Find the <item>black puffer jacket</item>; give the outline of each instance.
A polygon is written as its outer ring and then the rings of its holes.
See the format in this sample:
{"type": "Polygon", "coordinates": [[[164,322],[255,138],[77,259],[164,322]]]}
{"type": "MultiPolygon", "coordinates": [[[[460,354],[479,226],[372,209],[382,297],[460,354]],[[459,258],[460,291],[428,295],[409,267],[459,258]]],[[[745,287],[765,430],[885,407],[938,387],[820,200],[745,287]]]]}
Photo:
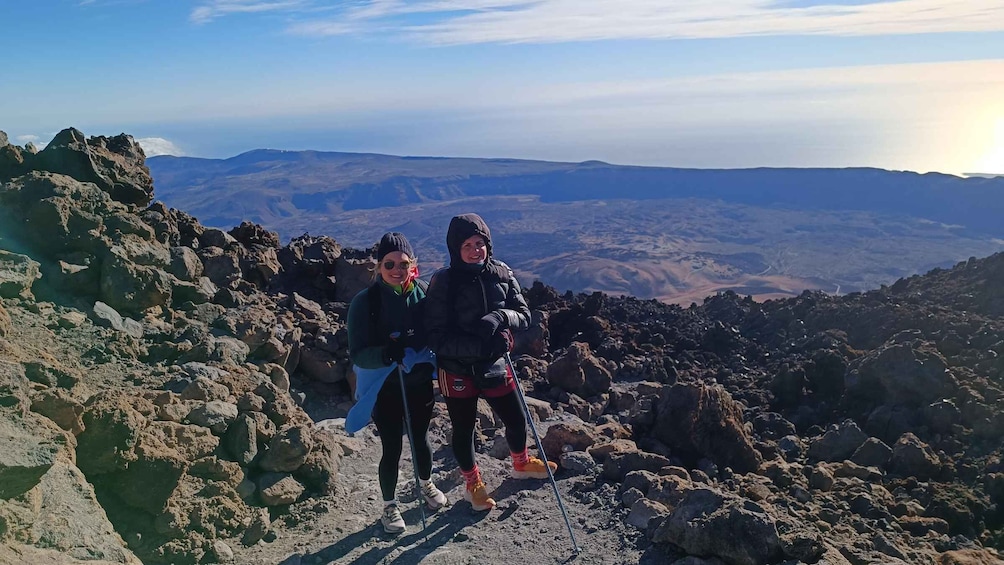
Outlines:
{"type": "Polygon", "coordinates": [[[431,279],[425,302],[425,322],[428,344],[436,354],[439,366],[448,371],[472,376],[499,358],[488,355],[490,347],[486,339],[477,334],[478,322],[489,312],[498,311],[504,320],[500,328],[516,331],[528,329],[530,312],[519,285],[510,268],[502,262],[492,258],[490,232],[482,219],[474,213],[453,217],[448,231],[447,242],[451,258],[451,266],[440,270],[431,279]],[[460,256],[460,244],[473,235],[481,235],[487,242],[488,258],[483,267],[478,269],[465,264],[460,256]]]}

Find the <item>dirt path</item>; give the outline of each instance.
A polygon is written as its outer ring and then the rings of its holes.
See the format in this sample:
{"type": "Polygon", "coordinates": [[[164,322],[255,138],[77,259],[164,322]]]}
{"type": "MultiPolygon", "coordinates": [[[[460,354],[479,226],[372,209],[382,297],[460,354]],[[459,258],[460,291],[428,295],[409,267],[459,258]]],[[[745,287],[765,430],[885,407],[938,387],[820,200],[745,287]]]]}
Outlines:
{"type": "MultiPolygon", "coordinates": [[[[549,480],[507,480],[508,462],[479,452],[477,460],[499,506],[490,512],[474,512],[462,498],[463,487],[448,445],[443,441],[441,428],[431,430],[434,455],[433,479],[447,495],[452,505],[427,515],[427,527],[423,535],[420,511],[415,500],[410,455],[404,455],[398,493],[408,530],[395,538],[383,533],[378,520],[381,503],[376,477],[380,446],[371,424],[345,442],[354,451],[341,459],[337,490],[332,496],[294,505],[287,517],[276,521],[277,539],[247,548],[235,546],[237,564],[318,565],[332,563],[353,563],[363,565],[522,563],[573,563],[612,565],[667,562],[660,549],[650,546],[641,532],[623,523],[614,485],[599,483],[593,473],[574,476],[559,472],[556,480],[581,551],[576,557],[549,480]]],[[[324,420],[317,425],[341,431],[341,420],[324,420]]]]}

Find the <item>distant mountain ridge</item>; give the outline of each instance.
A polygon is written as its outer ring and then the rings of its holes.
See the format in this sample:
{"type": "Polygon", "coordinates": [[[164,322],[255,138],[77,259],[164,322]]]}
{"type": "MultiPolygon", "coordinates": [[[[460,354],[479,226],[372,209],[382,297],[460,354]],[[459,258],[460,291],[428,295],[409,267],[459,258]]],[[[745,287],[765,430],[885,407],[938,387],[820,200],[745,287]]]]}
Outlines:
{"type": "Polygon", "coordinates": [[[706,198],[753,206],[775,206],[811,210],[855,210],[916,216],[947,224],[963,226],[997,236],[1004,236],[1004,178],[964,178],[938,173],[919,173],[868,168],[821,169],[817,168],[691,169],[613,165],[601,162],[567,163],[523,160],[428,157],[400,157],[385,155],[306,151],[254,150],[226,160],[160,156],[146,160],[157,183],[158,196],[190,205],[190,209],[210,217],[227,216],[200,209],[199,202],[186,202],[188,194],[211,192],[235,195],[259,194],[250,201],[262,203],[257,216],[231,217],[229,223],[245,219],[265,221],[270,215],[306,211],[370,209],[483,196],[536,195],[546,202],[616,199],[706,198]]]}
{"type": "Polygon", "coordinates": [[[225,160],[161,156],[147,159],[160,201],[195,215],[208,225],[227,229],[249,219],[279,233],[283,241],[306,233],[330,235],[352,246],[367,247],[390,228],[407,233],[426,268],[437,268],[447,260],[442,238],[453,214],[475,211],[483,215],[492,227],[501,255],[523,278],[538,278],[556,287],[686,302],[726,289],[763,298],[794,295],[808,288],[840,293],[871,289],[909,275],[1004,250],[1004,178],[971,178],[865,168],[829,169],[686,169],[612,165],[598,161],[571,163],[510,159],[419,157],[310,151],[254,150],[225,160]]]}

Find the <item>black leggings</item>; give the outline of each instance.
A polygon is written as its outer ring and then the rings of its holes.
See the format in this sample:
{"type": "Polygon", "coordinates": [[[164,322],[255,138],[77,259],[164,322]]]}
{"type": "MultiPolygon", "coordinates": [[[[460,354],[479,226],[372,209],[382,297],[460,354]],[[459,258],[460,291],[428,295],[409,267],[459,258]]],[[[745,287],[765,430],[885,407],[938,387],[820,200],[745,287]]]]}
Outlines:
{"type": "MultiPolygon", "coordinates": [[[[477,415],[477,397],[467,398],[445,398],[453,429],[452,448],[461,471],[470,471],[475,467],[473,439],[477,415]]],[[[500,397],[485,399],[505,425],[505,436],[510,452],[522,452],[526,447],[526,434],[527,424],[516,390],[500,397]]]]}
{"type": "MultiPolygon", "coordinates": [[[[387,502],[396,498],[396,488],[403,445],[404,421],[404,413],[400,382],[396,379],[389,378],[378,394],[372,415],[373,420],[380,435],[382,446],[382,455],[379,465],[379,481],[383,499],[387,502]]],[[[411,421],[411,435],[414,441],[415,451],[414,457],[418,467],[419,478],[426,480],[431,476],[432,462],[431,447],[428,440],[427,434],[433,411],[434,400],[432,382],[430,378],[417,385],[409,384],[406,391],[411,421]]]]}

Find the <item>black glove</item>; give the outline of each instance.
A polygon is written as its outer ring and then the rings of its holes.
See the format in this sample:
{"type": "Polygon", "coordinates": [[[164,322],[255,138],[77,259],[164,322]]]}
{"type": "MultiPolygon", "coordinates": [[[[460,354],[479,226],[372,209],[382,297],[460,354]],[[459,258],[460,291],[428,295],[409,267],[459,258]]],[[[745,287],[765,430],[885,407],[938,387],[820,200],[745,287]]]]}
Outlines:
{"type": "Polygon", "coordinates": [[[486,339],[496,334],[501,327],[506,323],[506,318],[502,312],[496,310],[487,314],[480,319],[477,326],[478,335],[485,339],[486,339]]]}
{"type": "Polygon", "coordinates": [[[488,341],[487,348],[489,357],[496,359],[511,351],[514,344],[514,339],[510,330],[504,329],[493,335],[488,341]]]}
{"type": "Polygon", "coordinates": [[[395,340],[391,340],[389,344],[384,348],[384,360],[389,363],[398,363],[402,362],[405,354],[405,345],[404,340],[397,339],[395,340]]]}

